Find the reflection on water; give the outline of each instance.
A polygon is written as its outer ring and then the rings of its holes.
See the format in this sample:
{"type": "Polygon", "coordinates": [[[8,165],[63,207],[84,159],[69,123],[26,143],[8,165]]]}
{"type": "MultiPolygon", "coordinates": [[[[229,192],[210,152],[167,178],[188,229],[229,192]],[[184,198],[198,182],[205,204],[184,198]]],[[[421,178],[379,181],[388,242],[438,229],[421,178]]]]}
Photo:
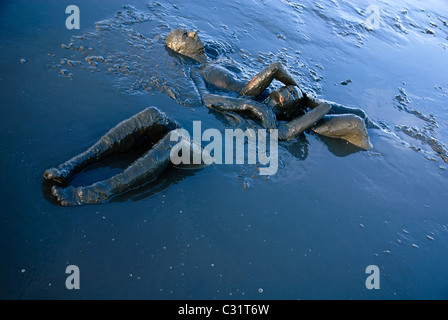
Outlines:
{"type": "MultiPolygon", "coordinates": [[[[116,0],[100,4],[80,0],[81,30],[77,32],[64,29],[66,2],[32,1],[1,2],[0,26],[9,32],[1,33],[0,118],[1,203],[0,298],[20,298],[279,299],[316,298],[447,298],[448,224],[446,220],[448,120],[446,106],[448,58],[448,7],[441,1],[377,1],[381,16],[379,29],[365,28],[370,1],[300,1],[226,2],[211,0],[197,2],[116,0]],[[369,130],[374,149],[366,152],[340,141],[307,133],[295,141],[279,144],[279,171],[274,177],[260,177],[256,165],[217,165],[191,170],[171,168],[156,180],[101,205],[67,209],[56,204],[49,194],[50,185],[42,179],[43,171],[85,150],[115,124],[154,104],[191,131],[192,121],[201,120],[204,128],[228,129],[233,123],[202,106],[190,76],[191,62],[165,49],[164,38],[175,27],[194,28],[207,45],[207,53],[225,63],[240,77],[247,80],[274,60],[284,63],[305,90],[331,101],[362,108],[383,130],[369,130]],[[64,288],[66,265],[79,265],[82,275],[81,290],[72,293],[64,288]],[[365,289],[365,267],[374,264],[381,268],[381,289],[374,292],[365,289]]],[[[70,182],[74,185],[86,184],[116,174],[142,153],[145,148],[89,167],[70,182]]]]}
{"type": "Polygon", "coordinates": [[[111,200],[113,202],[124,202],[130,199],[132,201],[139,201],[152,196],[157,195],[164,192],[173,184],[177,184],[181,183],[186,178],[193,176],[198,169],[182,169],[170,167],[163,175],[152,181],[147,184],[121,195],[116,197],[111,200]]]}
{"type": "Polygon", "coordinates": [[[341,157],[345,157],[357,152],[360,152],[361,150],[360,148],[351,144],[341,140],[342,139],[337,139],[325,137],[321,136],[322,137],[318,137],[327,145],[329,151],[335,155],[336,156],[341,157]]]}

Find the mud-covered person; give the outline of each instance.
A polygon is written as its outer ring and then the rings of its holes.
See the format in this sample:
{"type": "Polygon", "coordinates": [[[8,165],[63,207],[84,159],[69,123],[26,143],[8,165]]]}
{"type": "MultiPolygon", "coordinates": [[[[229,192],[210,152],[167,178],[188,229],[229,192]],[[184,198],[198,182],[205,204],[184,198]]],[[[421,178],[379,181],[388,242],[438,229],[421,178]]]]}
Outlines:
{"type": "Polygon", "coordinates": [[[207,56],[205,52],[205,45],[200,39],[197,32],[179,28],[170,32],[166,39],[166,44],[169,49],[198,62],[199,66],[193,66],[191,75],[201,96],[203,103],[209,108],[227,114],[239,114],[250,113],[253,117],[257,118],[266,129],[279,129],[279,140],[291,140],[296,138],[306,130],[311,129],[315,132],[324,136],[343,139],[363,149],[369,150],[372,146],[366,128],[378,128],[361,109],[351,108],[332,102],[317,98],[301,90],[298,83],[281,63],[277,62],[273,63],[257,74],[248,82],[238,79],[234,73],[207,56]],[[263,104],[258,101],[261,94],[267,89],[274,79],[282,82],[285,86],[272,93],[263,104]],[[238,96],[226,95],[222,91],[234,92],[238,96]]]}

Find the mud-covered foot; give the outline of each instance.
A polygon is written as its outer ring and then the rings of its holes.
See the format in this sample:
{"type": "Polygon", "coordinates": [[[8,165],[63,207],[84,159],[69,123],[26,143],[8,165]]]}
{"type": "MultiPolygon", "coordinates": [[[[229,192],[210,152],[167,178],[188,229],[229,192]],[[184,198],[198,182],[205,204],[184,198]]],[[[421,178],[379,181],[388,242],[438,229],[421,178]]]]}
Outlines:
{"type": "Polygon", "coordinates": [[[80,205],[81,203],[79,198],[77,197],[77,193],[75,188],[73,187],[62,188],[55,186],[53,186],[51,190],[53,195],[54,195],[60,204],[64,206],[73,206],[80,205]]]}
{"type": "Polygon", "coordinates": [[[52,193],[57,199],[60,204],[64,206],[75,206],[87,204],[95,204],[102,203],[109,199],[112,195],[107,188],[102,182],[99,182],[87,187],[81,187],[75,188],[71,186],[66,188],[62,188],[55,186],[52,187],[52,193]]]}
{"type": "Polygon", "coordinates": [[[51,180],[56,181],[62,183],[66,182],[70,176],[70,172],[68,170],[55,168],[50,168],[45,171],[43,175],[46,180],[51,180]]]}

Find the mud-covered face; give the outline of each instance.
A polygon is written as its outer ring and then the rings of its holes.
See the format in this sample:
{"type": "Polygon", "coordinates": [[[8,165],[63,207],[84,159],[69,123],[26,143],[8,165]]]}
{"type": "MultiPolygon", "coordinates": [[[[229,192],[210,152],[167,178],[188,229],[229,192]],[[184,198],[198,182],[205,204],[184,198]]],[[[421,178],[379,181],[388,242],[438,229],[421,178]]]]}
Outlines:
{"type": "Polygon", "coordinates": [[[277,89],[271,92],[268,99],[270,105],[275,106],[279,108],[284,108],[290,105],[295,103],[299,100],[303,98],[302,92],[296,86],[292,86],[284,86],[277,89]]]}
{"type": "Polygon", "coordinates": [[[194,58],[196,58],[204,55],[204,46],[203,42],[199,38],[197,32],[192,31],[188,31],[184,29],[175,29],[171,31],[166,40],[166,45],[171,49],[178,53],[194,58]]]}
{"type": "Polygon", "coordinates": [[[301,106],[303,97],[303,93],[298,87],[294,86],[288,85],[279,88],[271,92],[265,103],[273,109],[276,114],[283,116],[287,118],[295,117],[301,110],[301,106]]]}

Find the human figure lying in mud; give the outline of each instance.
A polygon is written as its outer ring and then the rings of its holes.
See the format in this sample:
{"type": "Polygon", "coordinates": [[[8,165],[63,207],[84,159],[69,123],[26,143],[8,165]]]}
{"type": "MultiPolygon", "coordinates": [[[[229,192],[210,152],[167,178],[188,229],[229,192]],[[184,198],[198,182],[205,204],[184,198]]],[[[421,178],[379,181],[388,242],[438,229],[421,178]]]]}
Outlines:
{"type": "MultiPolygon", "coordinates": [[[[370,121],[362,110],[350,108],[310,96],[300,90],[298,84],[288,71],[279,63],[273,63],[257,75],[248,83],[239,80],[228,70],[210,61],[204,51],[205,47],[196,33],[176,28],[167,37],[166,44],[169,49],[195,60],[200,63],[200,67],[192,69],[191,76],[197,87],[203,102],[208,108],[221,112],[244,124],[247,113],[258,120],[265,129],[278,129],[279,140],[293,140],[309,129],[320,135],[343,139],[363,149],[368,149],[372,147],[365,127],[377,127],[370,121]],[[261,102],[257,100],[275,79],[279,80],[284,86],[270,93],[268,98],[261,102]],[[224,95],[222,91],[234,92],[238,96],[224,95]],[[212,93],[212,89],[218,89],[220,94],[212,93]]],[[[44,171],[44,178],[66,184],[74,175],[90,165],[114,155],[128,152],[137,146],[142,139],[148,139],[154,144],[147,152],[120,173],[106,180],[100,181],[88,186],[61,188],[53,185],[52,193],[63,206],[103,203],[112,197],[142,185],[158,177],[171,163],[170,156],[171,150],[179,141],[171,141],[173,130],[182,139],[179,124],[155,107],[150,107],[128,119],[121,122],[102,137],[89,149],[55,168],[44,171]]],[[[193,141],[183,141],[190,144],[193,150],[198,148],[193,141]]]]}

